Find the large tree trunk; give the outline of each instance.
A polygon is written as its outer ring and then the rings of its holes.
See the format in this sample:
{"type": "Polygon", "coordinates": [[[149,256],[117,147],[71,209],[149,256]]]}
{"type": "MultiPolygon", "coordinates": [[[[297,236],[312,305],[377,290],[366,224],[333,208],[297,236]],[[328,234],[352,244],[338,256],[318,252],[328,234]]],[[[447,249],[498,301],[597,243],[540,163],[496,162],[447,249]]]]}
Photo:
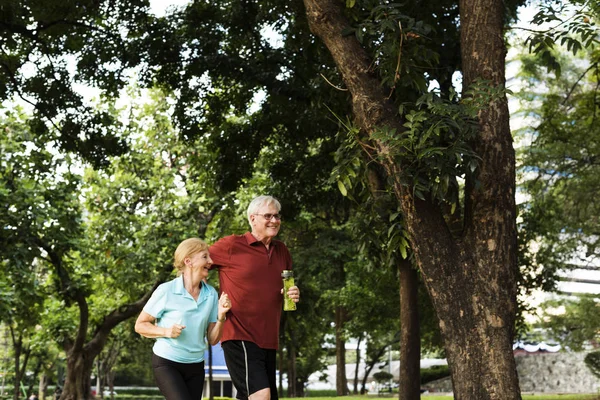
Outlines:
{"type": "Polygon", "coordinates": [[[418,400],[421,398],[420,393],[420,332],[418,308],[418,275],[416,270],[412,266],[409,260],[402,260],[399,264],[400,275],[399,279],[400,283],[400,315],[401,325],[400,358],[399,400],[418,400]]]}
{"type": "Polygon", "coordinates": [[[345,351],[345,343],[343,327],[346,319],[346,313],[344,308],[338,305],[335,310],[335,328],[336,350],[336,392],[338,396],[344,396],[348,395],[348,389],[346,372],[345,351]]]}
{"type": "MultiPolygon", "coordinates": [[[[481,158],[478,174],[479,189],[470,180],[466,186],[463,234],[455,238],[446,225],[441,207],[430,200],[419,200],[402,181],[402,170],[385,142],[373,138],[379,160],[392,180],[393,189],[403,213],[415,258],[437,313],[451,371],[455,399],[489,399],[508,400],[521,398],[512,347],[516,302],[516,257],[515,164],[506,95],[501,95],[499,99],[489,102],[487,107],[479,113],[480,132],[472,147],[481,158]]],[[[304,0],[311,31],[322,39],[330,52],[352,97],[352,105],[356,123],[370,136],[382,128],[393,129],[400,135],[403,131],[403,123],[386,97],[379,79],[370,67],[372,61],[353,35],[344,34],[349,25],[340,8],[342,3],[336,0],[304,0]]],[[[460,0],[461,45],[465,89],[477,78],[486,79],[496,88],[504,89],[503,1],[495,0],[460,0]]]]}
{"type": "Polygon", "coordinates": [[[92,398],[91,389],[91,378],[90,378],[94,363],[94,360],[97,354],[90,354],[89,352],[81,351],[71,351],[67,357],[67,362],[66,377],[61,399],[78,400],[86,400],[92,398]]]}

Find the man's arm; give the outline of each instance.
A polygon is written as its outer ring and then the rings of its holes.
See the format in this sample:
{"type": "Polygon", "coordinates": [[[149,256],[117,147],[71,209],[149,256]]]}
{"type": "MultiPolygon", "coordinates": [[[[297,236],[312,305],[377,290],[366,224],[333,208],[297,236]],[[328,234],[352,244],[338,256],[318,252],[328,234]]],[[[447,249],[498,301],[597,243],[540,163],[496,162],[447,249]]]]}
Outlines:
{"type": "Polygon", "coordinates": [[[222,266],[227,265],[230,259],[231,247],[233,236],[229,236],[222,238],[209,247],[209,253],[213,263],[210,268],[217,268],[222,266]]]}

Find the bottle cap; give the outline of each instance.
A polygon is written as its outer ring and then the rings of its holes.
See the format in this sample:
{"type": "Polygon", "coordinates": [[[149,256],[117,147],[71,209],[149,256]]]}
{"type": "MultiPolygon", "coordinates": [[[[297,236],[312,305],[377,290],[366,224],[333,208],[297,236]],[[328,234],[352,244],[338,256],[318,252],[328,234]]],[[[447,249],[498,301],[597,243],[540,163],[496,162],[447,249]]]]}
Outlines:
{"type": "Polygon", "coordinates": [[[293,271],[291,270],[283,270],[281,274],[282,278],[289,278],[293,277],[293,271]]]}

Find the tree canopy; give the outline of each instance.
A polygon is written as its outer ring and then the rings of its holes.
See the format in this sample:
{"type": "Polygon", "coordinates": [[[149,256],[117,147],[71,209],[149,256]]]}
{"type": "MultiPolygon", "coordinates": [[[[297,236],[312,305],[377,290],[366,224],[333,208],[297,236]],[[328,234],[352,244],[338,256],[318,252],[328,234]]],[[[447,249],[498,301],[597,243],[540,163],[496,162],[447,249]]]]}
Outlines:
{"type": "MultiPolygon", "coordinates": [[[[443,339],[454,369],[456,392],[476,396],[502,386],[507,399],[516,393],[513,367],[508,356],[513,332],[517,272],[514,200],[514,163],[504,84],[504,29],[522,2],[460,1],[390,3],[365,0],[350,1],[343,7],[333,2],[230,1],[221,2],[195,1],[155,17],[146,1],[120,2],[8,1],[0,4],[3,51],[0,57],[1,100],[18,100],[32,106],[32,117],[18,125],[36,151],[15,150],[8,140],[4,164],[12,163],[13,152],[31,166],[14,188],[7,173],[1,195],[23,201],[2,211],[9,227],[1,238],[16,245],[8,260],[17,259],[19,246],[28,269],[36,258],[46,259],[47,277],[55,286],[56,301],[79,305],[80,321],[61,321],[82,328],[81,316],[90,311],[91,325],[79,332],[79,343],[120,306],[137,299],[153,285],[147,278],[148,270],[162,276],[174,245],[184,236],[195,235],[213,238],[246,229],[241,213],[248,197],[268,191],[280,199],[291,230],[282,232],[306,272],[307,321],[285,321],[299,330],[324,321],[307,307],[321,305],[330,313],[347,308],[364,317],[363,302],[354,303],[357,292],[368,298],[391,282],[396,261],[410,256],[419,270],[441,322],[443,339]],[[143,89],[154,88],[152,104],[120,110],[116,99],[123,98],[132,79],[143,89]],[[463,93],[458,93],[451,80],[457,71],[463,73],[463,93]],[[101,298],[103,286],[119,291],[112,301],[101,298]],[[320,269],[310,252],[322,254],[328,267],[320,269]],[[59,175],[51,162],[56,153],[64,158],[59,175]],[[485,342],[499,351],[483,355],[478,349],[485,342]],[[493,372],[475,375],[478,368],[493,372]],[[428,90],[435,81],[440,90],[428,90]]],[[[308,338],[282,338],[299,349],[299,378],[318,366],[319,349],[308,338]]],[[[571,200],[570,217],[584,229],[585,217],[576,207],[580,198],[571,200]]],[[[549,162],[546,172],[565,168],[551,180],[574,173],[560,162],[549,162]]],[[[553,186],[558,199],[577,187],[570,181],[553,186]]],[[[563,108],[559,100],[545,104],[548,118],[563,108]]],[[[589,98],[569,96],[572,107],[589,105],[589,98]]],[[[572,163],[593,162],[593,154],[577,155],[572,163]]],[[[546,152],[576,151],[575,142],[546,152]]],[[[586,109],[581,108],[570,121],[585,121],[586,109]]],[[[547,130],[565,122],[548,119],[547,130]]],[[[345,329],[364,329],[351,320],[345,329]]],[[[324,326],[315,337],[322,338],[328,332],[324,326]]],[[[583,140],[583,128],[572,136],[583,140]]],[[[549,212],[557,208],[543,206],[539,212],[549,212]]]]}

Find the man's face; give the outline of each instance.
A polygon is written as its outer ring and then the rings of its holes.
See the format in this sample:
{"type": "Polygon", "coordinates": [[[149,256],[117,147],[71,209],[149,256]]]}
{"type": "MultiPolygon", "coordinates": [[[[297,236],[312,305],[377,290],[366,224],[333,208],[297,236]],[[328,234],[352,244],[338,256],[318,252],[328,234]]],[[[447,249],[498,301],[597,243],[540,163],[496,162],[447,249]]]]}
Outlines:
{"type": "Polygon", "coordinates": [[[275,206],[271,204],[272,205],[264,205],[257,210],[255,214],[251,215],[252,227],[252,233],[256,236],[262,240],[262,239],[266,237],[273,238],[278,234],[281,222],[281,221],[272,216],[268,221],[263,215],[268,214],[274,215],[279,213],[275,206]]]}

